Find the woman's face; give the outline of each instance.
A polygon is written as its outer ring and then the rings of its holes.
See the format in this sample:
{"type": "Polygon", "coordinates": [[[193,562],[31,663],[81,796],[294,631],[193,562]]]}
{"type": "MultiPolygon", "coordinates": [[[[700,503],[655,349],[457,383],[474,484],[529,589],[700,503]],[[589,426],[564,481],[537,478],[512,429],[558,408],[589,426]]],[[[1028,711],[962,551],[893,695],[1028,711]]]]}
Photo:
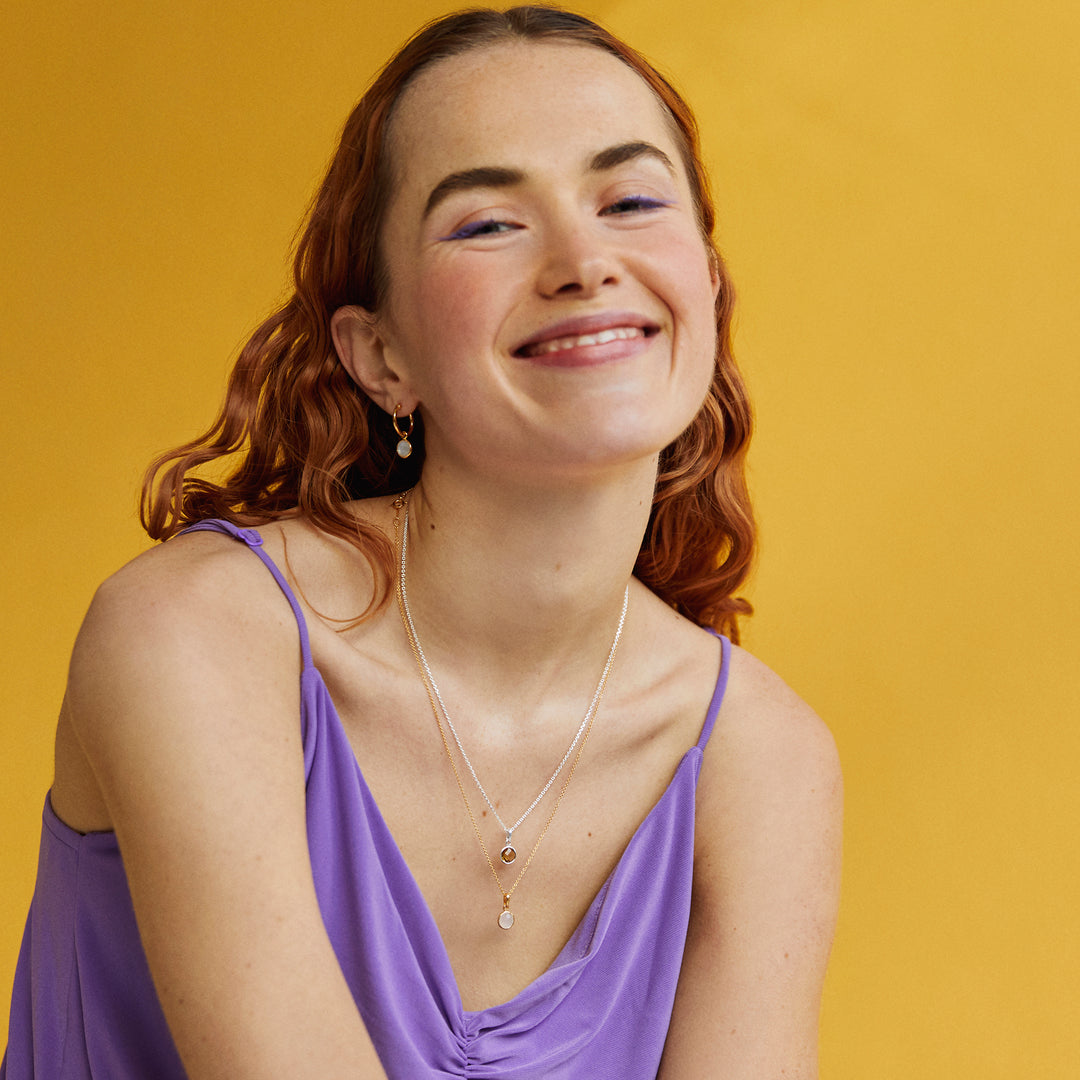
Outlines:
{"type": "Polygon", "coordinates": [[[600,49],[565,43],[513,43],[481,49],[435,64],[402,94],[388,138],[395,190],[379,241],[390,281],[386,301],[375,319],[384,357],[423,412],[427,460],[560,478],[655,455],[687,426],[699,408],[712,377],[715,352],[715,280],[669,117],[650,89],[631,68],[600,49]]]}

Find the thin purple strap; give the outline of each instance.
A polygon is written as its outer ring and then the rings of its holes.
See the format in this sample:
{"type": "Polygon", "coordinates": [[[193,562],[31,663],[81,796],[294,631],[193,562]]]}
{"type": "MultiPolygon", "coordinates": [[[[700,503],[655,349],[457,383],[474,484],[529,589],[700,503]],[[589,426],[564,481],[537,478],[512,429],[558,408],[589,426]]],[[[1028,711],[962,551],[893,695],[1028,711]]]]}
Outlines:
{"type": "Polygon", "coordinates": [[[257,530],[250,528],[242,528],[223,519],[206,519],[186,528],[180,534],[199,531],[211,531],[228,534],[247,545],[252,552],[257,555],[271,573],[292,608],[298,628],[304,671],[311,669],[313,665],[306,621],[299,603],[283,574],[263,548],[263,539],[257,530]]]}
{"type": "Polygon", "coordinates": [[[712,732],[724,695],[728,679],[730,668],[731,644],[728,638],[722,635],[716,634],[721,644],[721,666],[712,698],[710,702],[700,736],[696,746],[703,750],[712,732]]]}

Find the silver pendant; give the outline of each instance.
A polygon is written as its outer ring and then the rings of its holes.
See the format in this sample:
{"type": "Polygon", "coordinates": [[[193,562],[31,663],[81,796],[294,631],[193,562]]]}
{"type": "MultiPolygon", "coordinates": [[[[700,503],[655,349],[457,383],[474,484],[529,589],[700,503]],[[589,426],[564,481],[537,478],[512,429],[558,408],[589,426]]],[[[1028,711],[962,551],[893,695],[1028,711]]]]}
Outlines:
{"type": "Polygon", "coordinates": [[[512,833],[508,831],[506,834],[505,844],[500,853],[500,858],[503,863],[507,865],[511,864],[516,860],[517,854],[516,850],[512,843],[512,833]]]}

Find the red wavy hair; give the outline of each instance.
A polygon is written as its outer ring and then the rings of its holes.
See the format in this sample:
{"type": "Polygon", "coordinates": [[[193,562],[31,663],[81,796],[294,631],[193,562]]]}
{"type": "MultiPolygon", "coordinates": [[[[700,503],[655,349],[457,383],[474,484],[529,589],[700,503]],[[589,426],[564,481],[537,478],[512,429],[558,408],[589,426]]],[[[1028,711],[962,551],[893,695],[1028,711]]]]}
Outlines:
{"type": "Polygon", "coordinates": [[[422,424],[412,436],[416,451],[405,461],[394,454],[395,436],[389,418],[352,381],[336,356],[330,333],[331,315],[340,307],[353,304],[377,311],[388,287],[378,243],[392,179],[386,141],[394,107],[405,87],[429,65],[473,49],[513,40],[573,42],[601,49],[624,61],[652,88],[670,115],[689,180],[702,231],[721,282],[716,303],[717,347],[715,373],[706,401],[688,429],[662,451],[650,520],[634,573],[659,596],[695,622],[722,630],[737,640],[737,616],[751,612],[749,603],[733,595],[750,571],[756,534],[743,467],[752,424],[748,398],[730,348],[733,290],[712,237],[715,214],[701,160],[696,122],[684,99],[641,55],[586,18],[557,8],[524,6],[508,10],[472,9],[441,18],[421,29],[383,68],[348,119],[337,150],[299,240],[294,262],[295,290],[289,300],[257,329],[241,352],[230,377],[222,409],[207,433],[157,458],[148,469],[142,489],[141,520],[151,538],[166,539],[194,521],[216,516],[249,526],[301,513],[320,528],[359,547],[382,583],[365,616],[385,601],[393,575],[393,549],[383,531],[359,521],[343,506],[348,499],[398,492],[416,484],[423,462],[422,424]],[[221,483],[194,474],[194,469],[235,454],[240,458],[221,483]]]}

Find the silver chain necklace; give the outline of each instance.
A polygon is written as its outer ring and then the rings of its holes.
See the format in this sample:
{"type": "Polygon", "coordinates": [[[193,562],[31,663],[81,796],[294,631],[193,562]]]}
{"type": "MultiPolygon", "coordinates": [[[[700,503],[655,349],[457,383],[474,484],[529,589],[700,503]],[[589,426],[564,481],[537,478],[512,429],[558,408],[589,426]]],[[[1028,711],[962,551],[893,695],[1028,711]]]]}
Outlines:
{"type": "Polygon", "coordinates": [[[400,593],[404,615],[422,667],[460,754],[482,797],[506,836],[499,857],[504,864],[510,865],[517,859],[517,852],[512,840],[514,832],[537,806],[550,789],[572,755],[597,708],[613,662],[622,632],[628,607],[629,585],[625,588],[619,621],[604,668],[586,713],[569,746],[553,773],[534,800],[513,824],[508,826],[503,820],[483,786],[463,746],[455,726],[448,712],[421,645],[409,608],[406,584],[406,563],[409,522],[409,504],[405,502],[400,557],[400,593]]]}

